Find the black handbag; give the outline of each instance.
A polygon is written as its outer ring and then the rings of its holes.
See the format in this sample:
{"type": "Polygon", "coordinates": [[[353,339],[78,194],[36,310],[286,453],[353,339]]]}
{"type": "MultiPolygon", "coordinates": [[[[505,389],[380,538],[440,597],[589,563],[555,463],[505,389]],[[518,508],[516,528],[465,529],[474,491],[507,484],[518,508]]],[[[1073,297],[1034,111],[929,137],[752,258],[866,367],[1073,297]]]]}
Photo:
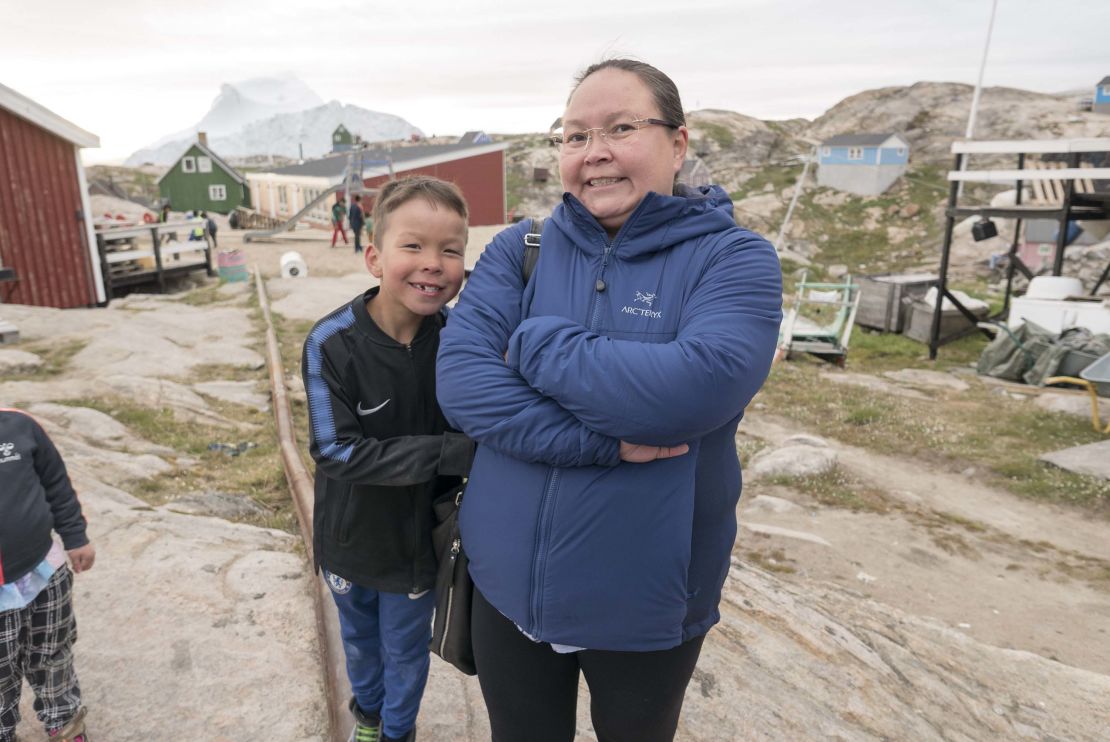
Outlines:
{"type": "Polygon", "coordinates": [[[477,675],[471,640],[471,609],[473,586],[468,570],[468,560],[462,548],[458,519],[464,488],[462,484],[458,489],[437,500],[433,505],[438,524],[431,533],[438,562],[436,585],[436,601],[430,650],[463,673],[470,675],[477,675]]]}
{"type": "MultiPolygon", "coordinates": [[[[473,585],[468,571],[469,561],[462,547],[458,517],[466,483],[437,500],[432,505],[438,524],[432,531],[433,546],[438,562],[436,584],[436,601],[430,650],[463,673],[473,676],[477,674],[471,639],[471,612],[473,585]]],[[[538,262],[544,219],[532,219],[528,233],[524,237],[524,250],[521,275],[523,283],[527,284],[538,262]]]]}

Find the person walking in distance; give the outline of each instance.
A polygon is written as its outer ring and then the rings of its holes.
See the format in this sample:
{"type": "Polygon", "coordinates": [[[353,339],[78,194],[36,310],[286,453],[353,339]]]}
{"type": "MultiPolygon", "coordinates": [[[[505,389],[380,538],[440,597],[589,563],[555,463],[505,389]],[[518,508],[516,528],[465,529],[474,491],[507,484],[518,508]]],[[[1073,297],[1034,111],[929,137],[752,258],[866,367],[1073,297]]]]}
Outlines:
{"type": "Polygon", "coordinates": [[[344,220],[346,217],[346,204],[345,197],[340,196],[331,209],[331,219],[333,227],[333,233],[331,239],[331,247],[335,247],[337,236],[341,236],[343,240],[344,244],[349,244],[344,230],[344,220]]]}
{"type": "Polygon", "coordinates": [[[354,247],[354,253],[362,253],[361,238],[361,234],[365,220],[361,202],[361,195],[356,194],[353,197],[349,212],[349,224],[353,235],[354,247]]]}

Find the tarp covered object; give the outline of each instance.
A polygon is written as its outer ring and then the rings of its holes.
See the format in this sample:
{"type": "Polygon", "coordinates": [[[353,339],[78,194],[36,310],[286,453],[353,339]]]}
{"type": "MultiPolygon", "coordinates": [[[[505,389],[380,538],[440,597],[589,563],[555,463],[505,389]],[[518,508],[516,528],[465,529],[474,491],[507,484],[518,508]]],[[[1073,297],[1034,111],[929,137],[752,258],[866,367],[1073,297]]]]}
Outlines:
{"type": "Polygon", "coordinates": [[[1056,374],[1061,362],[1070,351],[1081,351],[1097,357],[1110,352],[1110,335],[1104,334],[1095,335],[1083,328],[1070,328],[1057,335],[1032,322],[1027,321],[1012,331],[1001,325],[999,334],[983,351],[976,367],[979,374],[1035,385],[1043,385],[1045,379],[1056,374]]]}

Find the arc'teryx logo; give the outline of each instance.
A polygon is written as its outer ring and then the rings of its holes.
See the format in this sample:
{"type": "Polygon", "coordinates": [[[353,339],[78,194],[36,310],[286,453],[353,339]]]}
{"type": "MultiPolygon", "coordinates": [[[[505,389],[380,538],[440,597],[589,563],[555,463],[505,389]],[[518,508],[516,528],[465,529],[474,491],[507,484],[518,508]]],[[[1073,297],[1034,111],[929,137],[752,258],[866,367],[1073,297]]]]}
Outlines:
{"type": "Polygon", "coordinates": [[[622,313],[645,317],[651,319],[658,319],[662,318],[662,312],[650,310],[658,294],[638,291],[635,291],[635,295],[634,302],[644,304],[647,308],[635,306],[627,305],[621,308],[622,313]]]}
{"type": "Polygon", "coordinates": [[[0,463],[4,463],[8,462],[21,460],[22,456],[18,453],[13,453],[14,449],[14,443],[10,442],[3,443],[0,443],[0,463]]]}

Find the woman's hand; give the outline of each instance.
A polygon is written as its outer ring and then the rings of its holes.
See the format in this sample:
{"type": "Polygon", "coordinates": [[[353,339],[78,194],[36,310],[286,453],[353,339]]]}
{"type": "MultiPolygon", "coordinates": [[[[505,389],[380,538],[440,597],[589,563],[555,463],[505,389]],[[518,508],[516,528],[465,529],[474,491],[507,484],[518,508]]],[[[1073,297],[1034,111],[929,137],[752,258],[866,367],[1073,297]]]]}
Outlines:
{"type": "Polygon", "coordinates": [[[634,444],[621,440],[619,455],[622,461],[633,463],[642,463],[684,455],[688,452],[689,446],[685,444],[671,447],[634,444]]]}

